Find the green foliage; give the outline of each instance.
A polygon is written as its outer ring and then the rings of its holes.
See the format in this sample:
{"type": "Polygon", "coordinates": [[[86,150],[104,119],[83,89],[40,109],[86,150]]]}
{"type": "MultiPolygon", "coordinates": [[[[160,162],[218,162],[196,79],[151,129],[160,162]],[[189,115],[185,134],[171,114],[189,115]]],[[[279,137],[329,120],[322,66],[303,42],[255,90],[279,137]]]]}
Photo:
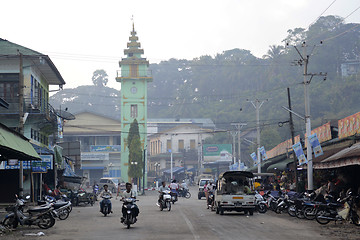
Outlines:
{"type": "Polygon", "coordinates": [[[108,76],[105,70],[97,70],[93,72],[92,82],[93,82],[95,86],[102,87],[106,86],[108,82],[108,76]]]}
{"type": "Polygon", "coordinates": [[[129,132],[127,140],[128,144],[129,152],[129,162],[128,175],[133,178],[138,178],[142,177],[143,173],[143,167],[142,150],[139,131],[138,123],[136,119],[133,119],[135,120],[131,123],[129,132]]]}

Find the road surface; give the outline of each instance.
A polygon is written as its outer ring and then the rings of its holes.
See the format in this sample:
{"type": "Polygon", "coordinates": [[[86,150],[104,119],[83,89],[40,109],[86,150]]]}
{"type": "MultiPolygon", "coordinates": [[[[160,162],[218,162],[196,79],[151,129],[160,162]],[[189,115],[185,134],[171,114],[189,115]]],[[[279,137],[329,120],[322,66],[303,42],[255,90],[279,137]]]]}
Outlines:
{"type": "Polygon", "coordinates": [[[99,205],[98,201],[94,206],[88,206],[74,207],[72,212],[67,220],[63,221],[57,220],[53,228],[46,230],[42,230],[34,226],[30,228],[26,227],[20,228],[13,233],[1,237],[1,239],[31,239],[64,240],[80,239],[87,240],[97,240],[124,239],[128,240],[149,239],[182,239],[189,240],[208,239],[206,240],[227,239],[260,240],[275,239],[294,239],[298,240],[305,239],[315,239],[319,240],[324,239],[339,239],[337,235],[327,234],[329,226],[324,227],[320,225],[315,221],[308,221],[292,218],[286,214],[278,215],[272,212],[261,214],[256,213],[252,216],[248,216],[238,213],[226,213],[222,216],[210,211],[206,208],[205,199],[197,200],[197,193],[194,187],[191,192],[193,197],[189,199],[180,198],[178,202],[173,205],[171,211],[160,211],[156,205],[157,197],[157,192],[147,192],[145,196],[138,196],[139,201],[138,204],[140,211],[138,222],[129,229],[126,229],[124,225],[120,224],[121,210],[121,204],[119,200],[112,199],[114,213],[104,218],[99,211],[99,205]],[[36,237],[22,236],[26,233],[37,233],[41,231],[46,235],[42,237],[36,237]]]}

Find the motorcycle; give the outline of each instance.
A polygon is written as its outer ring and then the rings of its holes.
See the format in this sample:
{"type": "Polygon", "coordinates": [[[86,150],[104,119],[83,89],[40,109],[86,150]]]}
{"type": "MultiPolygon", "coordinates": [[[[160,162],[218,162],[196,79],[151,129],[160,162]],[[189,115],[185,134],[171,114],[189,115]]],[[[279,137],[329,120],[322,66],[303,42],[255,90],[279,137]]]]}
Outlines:
{"type": "Polygon", "coordinates": [[[171,201],[174,205],[178,200],[178,194],[176,190],[171,190],[170,194],[171,196],[171,201]]]}
{"type": "Polygon", "coordinates": [[[103,206],[101,210],[101,212],[104,216],[105,217],[109,214],[111,213],[110,204],[112,203],[110,202],[111,196],[107,195],[104,196],[102,196],[103,200],[102,201],[103,206]]]}
{"type": "Polygon", "coordinates": [[[44,199],[44,201],[38,201],[38,205],[44,207],[48,206],[47,205],[51,206],[51,213],[54,218],[60,218],[58,219],[63,220],[67,219],[69,215],[72,210],[72,205],[70,201],[65,201],[67,198],[66,199],[64,195],[63,198],[64,200],[57,200],[54,198],[50,196],[45,196],[44,199]]]}
{"type": "Polygon", "coordinates": [[[257,209],[259,213],[266,213],[268,209],[268,207],[267,203],[261,195],[257,192],[256,191],[255,197],[256,201],[257,209]]]}
{"type": "MultiPolygon", "coordinates": [[[[2,223],[5,226],[9,228],[16,228],[20,222],[20,225],[36,225],[43,229],[47,229],[55,225],[55,220],[51,213],[51,206],[47,205],[42,207],[43,206],[34,207],[27,210],[28,215],[24,213],[24,208],[26,201],[21,199],[15,194],[15,204],[6,208],[6,210],[8,213],[2,223]]],[[[30,196],[27,196],[26,199],[30,199],[30,196]]]]}
{"type": "Polygon", "coordinates": [[[337,203],[333,203],[321,204],[317,206],[319,208],[316,214],[315,220],[319,223],[325,225],[331,221],[335,221],[335,222],[339,221],[348,220],[353,223],[357,226],[360,226],[360,222],[359,211],[357,208],[356,203],[359,199],[359,197],[352,196],[350,192],[346,198],[342,200],[338,199],[337,203]]]}
{"type": "Polygon", "coordinates": [[[214,196],[213,192],[209,192],[208,201],[208,208],[207,206],[208,210],[210,207],[211,211],[215,211],[214,200],[214,196]]]}
{"type": "Polygon", "coordinates": [[[179,189],[178,196],[181,197],[186,197],[184,198],[189,199],[191,196],[191,194],[188,189],[184,188],[183,189],[179,189]]]}
{"type": "Polygon", "coordinates": [[[168,209],[169,212],[171,209],[171,205],[172,197],[170,193],[171,193],[170,191],[166,190],[162,192],[162,197],[159,202],[159,205],[160,211],[163,211],[163,209],[168,209]]]}
{"type": "Polygon", "coordinates": [[[123,207],[122,205],[123,211],[123,218],[121,221],[127,228],[128,230],[130,227],[130,225],[136,223],[137,219],[134,212],[135,208],[135,202],[140,200],[137,200],[133,198],[126,198],[122,200],[123,202],[123,207]]]}

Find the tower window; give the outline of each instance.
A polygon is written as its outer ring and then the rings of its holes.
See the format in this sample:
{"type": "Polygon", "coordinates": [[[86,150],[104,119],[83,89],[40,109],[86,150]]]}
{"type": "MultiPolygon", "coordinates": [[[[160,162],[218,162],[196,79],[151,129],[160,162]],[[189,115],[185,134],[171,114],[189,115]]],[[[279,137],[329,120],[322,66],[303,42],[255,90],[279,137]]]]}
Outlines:
{"type": "Polygon", "coordinates": [[[135,104],[133,105],[131,105],[130,114],[131,118],[137,118],[138,116],[138,112],[137,105],[135,104]]]}

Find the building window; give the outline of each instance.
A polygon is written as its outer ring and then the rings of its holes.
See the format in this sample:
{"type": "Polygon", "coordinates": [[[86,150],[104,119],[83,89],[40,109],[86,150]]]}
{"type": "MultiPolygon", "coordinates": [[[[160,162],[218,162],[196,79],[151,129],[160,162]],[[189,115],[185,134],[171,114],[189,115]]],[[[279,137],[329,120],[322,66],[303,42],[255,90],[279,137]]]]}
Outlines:
{"type": "Polygon", "coordinates": [[[180,140],[182,139],[178,140],[178,147],[179,151],[180,151],[184,149],[184,140],[180,140]]]}
{"type": "Polygon", "coordinates": [[[196,147],[196,143],[195,139],[191,139],[190,142],[190,149],[195,149],[196,147]]]}
{"type": "Polygon", "coordinates": [[[167,148],[167,151],[168,153],[171,148],[171,140],[167,140],[167,146],[166,144],[167,148]]]}
{"type": "Polygon", "coordinates": [[[130,114],[131,118],[137,118],[138,116],[138,112],[137,105],[135,104],[133,105],[131,105],[131,107],[130,114]]]}
{"type": "Polygon", "coordinates": [[[130,65],[130,77],[137,77],[138,73],[137,75],[138,71],[138,65],[130,65]]]}
{"type": "Polygon", "coordinates": [[[109,137],[103,136],[98,136],[100,137],[96,137],[96,145],[109,145],[109,137]]]}

